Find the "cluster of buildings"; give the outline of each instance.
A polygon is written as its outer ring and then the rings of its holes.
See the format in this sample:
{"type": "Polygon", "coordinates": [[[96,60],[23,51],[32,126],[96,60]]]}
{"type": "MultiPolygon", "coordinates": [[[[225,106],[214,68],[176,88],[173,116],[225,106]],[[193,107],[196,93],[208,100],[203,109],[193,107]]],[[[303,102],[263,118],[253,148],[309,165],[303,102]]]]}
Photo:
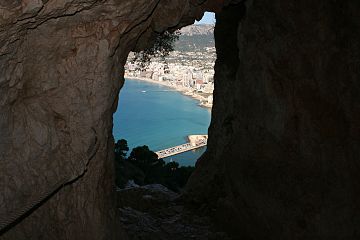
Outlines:
{"type": "Polygon", "coordinates": [[[131,77],[158,82],[162,84],[176,89],[199,100],[201,105],[207,107],[212,107],[214,84],[213,78],[214,74],[214,65],[216,57],[215,49],[214,47],[211,47],[204,49],[205,51],[187,52],[173,51],[165,59],[155,58],[144,68],[142,68],[140,63],[132,61],[132,57],[130,56],[126,65],[125,66],[125,76],[131,78],[131,77]]]}

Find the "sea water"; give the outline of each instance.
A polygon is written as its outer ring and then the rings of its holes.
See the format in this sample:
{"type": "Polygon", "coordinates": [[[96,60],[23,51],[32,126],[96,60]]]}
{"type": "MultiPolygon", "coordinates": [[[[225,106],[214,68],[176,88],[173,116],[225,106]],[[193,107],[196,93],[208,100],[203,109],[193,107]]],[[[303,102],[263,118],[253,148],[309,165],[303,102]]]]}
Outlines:
{"type": "MultiPolygon", "coordinates": [[[[182,144],[187,142],[187,136],[194,134],[207,134],[209,123],[210,125],[211,114],[210,110],[202,107],[198,106],[198,101],[193,99],[165,86],[138,80],[126,79],[125,83],[120,92],[118,108],[114,116],[113,134],[116,142],[119,139],[127,139],[130,150],[137,146],[147,145],[151,150],[156,151],[182,144]]],[[[165,161],[176,161],[183,166],[194,165],[205,149],[203,148],[166,158],[165,161]]]]}

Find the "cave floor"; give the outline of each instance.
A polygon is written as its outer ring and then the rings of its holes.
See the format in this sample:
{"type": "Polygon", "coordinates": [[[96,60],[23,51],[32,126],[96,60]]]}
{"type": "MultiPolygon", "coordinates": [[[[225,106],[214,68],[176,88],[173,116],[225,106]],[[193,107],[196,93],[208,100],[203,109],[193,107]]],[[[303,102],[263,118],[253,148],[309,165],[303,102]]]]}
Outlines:
{"type": "Polygon", "coordinates": [[[181,196],[169,190],[161,185],[154,184],[141,187],[137,187],[125,189],[118,192],[118,206],[121,213],[121,222],[130,239],[135,240],[145,239],[148,240],[182,240],[186,239],[209,240],[231,240],[224,232],[218,231],[208,216],[200,214],[183,203],[181,196]]]}

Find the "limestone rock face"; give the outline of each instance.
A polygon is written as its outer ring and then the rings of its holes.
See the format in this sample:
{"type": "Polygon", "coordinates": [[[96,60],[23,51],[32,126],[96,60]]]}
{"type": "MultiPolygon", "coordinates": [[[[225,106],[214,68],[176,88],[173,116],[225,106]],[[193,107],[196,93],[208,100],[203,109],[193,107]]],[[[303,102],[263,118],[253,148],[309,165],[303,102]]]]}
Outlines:
{"type": "Polygon", "coordinates": [[[201,17],[207,5],[202,1],[156,0],[121,1],[115,0],[1,0],[0,5],[0,215],[0,235],[2,239],[122,239],[118,225],[115,201],[113,174],[113,159],[112,114],[116,109],[119,90],[123,83],[123,69],[128,53],[137,45],[144,46],[143,42],[147,42],[154,31],[158,32],[188,24],[201,17]]]}
{"type": "Polygon", "coordinates": [[[215,95],[207,151],[197,164],[197,169],[187,186],[189,200],[202,204],[214,211],[219,223],[228,228],[236,239],[360,239],[360,163],[360,4],[358,0],[344,1],[309,1],[283,0],[265,1],[253,0],[229,6],[216,16],[215,38],[218,57],[215,68],[215,95]]]}

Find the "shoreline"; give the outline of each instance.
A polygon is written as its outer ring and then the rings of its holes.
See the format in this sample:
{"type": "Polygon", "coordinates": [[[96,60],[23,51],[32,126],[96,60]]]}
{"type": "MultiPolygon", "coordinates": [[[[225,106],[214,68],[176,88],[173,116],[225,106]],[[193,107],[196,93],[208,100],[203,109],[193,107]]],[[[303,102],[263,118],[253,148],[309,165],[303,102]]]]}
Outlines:
{"type": "Polygon", "coordinates": [[[209,109],[211,112],[212,106],[213,105],[203,104],[201,102],[201,100],[204,100],[204,97],[198,94],[193,92],[190,95],[189,91],[190,89],[183,87],[182,87],[171,85],[161,81],[157,81],[147,78],[124,75],[124,78],[131,79],[148,82],[150,83],[157,84],[168,87],[175,90],[183,95],[199,101],[198,106],[209,109]]]}

